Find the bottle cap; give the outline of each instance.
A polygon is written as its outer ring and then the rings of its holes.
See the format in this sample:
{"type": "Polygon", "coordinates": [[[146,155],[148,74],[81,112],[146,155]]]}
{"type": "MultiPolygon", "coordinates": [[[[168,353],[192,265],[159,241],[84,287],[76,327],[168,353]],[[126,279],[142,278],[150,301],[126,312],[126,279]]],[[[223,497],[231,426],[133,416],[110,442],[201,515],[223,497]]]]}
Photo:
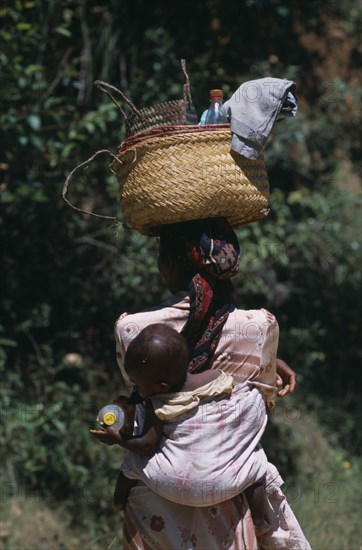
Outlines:
{"type": "Polygon", "coordinates": [[[214,89],[210,90],[210,98],[213,99],[222,99],[223,97],[223,91],[220,89],[214,89]]]}
{"type": "Polygon", "coordinates": [[[104,414],[103,421],[107,426],[112,426],[116,421],[116,414],[113,412],[108,412],[104,414]]]}

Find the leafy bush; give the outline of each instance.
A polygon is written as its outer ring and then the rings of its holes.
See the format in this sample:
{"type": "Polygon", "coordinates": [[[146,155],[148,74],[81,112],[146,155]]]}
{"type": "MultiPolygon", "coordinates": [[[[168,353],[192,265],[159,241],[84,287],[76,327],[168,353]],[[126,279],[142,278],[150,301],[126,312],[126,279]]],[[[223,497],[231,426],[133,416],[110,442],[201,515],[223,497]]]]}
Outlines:
{"type": "Polygon", "coordinates": [[[331,432],[338,433],[339,441],[352,452],[356,452],[360,443],[355,431],[360,420],[360,402],[356,388],[361,381],[360,369],[361,351],[358,335],[360,331],[361,284],[358,266],[361,259],[361,240],[359,219],[360,199],[339,189],[326,187],[323,192],[304,189],[294,191],[286,195],[279,189],[274,191],[271,198],[272,212],[270,218],[261,224],[253,224],[238,231],[243,254],[237,294],[238,301],[248,307],[268,307],[277,317],[280,327],[280,352],[297,372],[300,384],[298,390],[303,401],[314,410],[319,412],[319,421],[329,427],[331,432]]]}

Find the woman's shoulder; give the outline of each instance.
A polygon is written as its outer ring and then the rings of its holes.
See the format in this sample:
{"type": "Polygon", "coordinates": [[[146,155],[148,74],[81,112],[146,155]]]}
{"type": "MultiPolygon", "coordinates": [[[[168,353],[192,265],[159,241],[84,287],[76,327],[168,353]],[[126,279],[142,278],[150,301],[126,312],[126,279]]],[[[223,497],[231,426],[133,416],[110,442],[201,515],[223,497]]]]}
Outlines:
{"type": "Polygon", "coordinates": [[[245,310],[237,308],[229,315],[229,322],[248,323],[255,323],[272,324],[277,323],[275,316],[267,310],[263,308],[259,309],[255,309],[245,310]]]}
{"type": "Polygon", "coordinates": [[[176,329],[181,328],[186,321],[189,309],[189,300],[186,293],[178,293],[169,299],[155,307],[132,314],[124,313],[116,320],[115,327],[116,336],[123,342],[129,342],[138,335],[140,331],[147,326],[156,323],[166,323],[176,329]]]}

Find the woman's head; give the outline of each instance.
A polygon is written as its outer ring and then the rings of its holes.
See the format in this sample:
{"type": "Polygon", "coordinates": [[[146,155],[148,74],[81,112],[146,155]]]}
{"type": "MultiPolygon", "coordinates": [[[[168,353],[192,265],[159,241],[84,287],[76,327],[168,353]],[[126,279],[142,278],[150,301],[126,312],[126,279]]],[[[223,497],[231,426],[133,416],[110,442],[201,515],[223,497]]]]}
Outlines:
{"type": "Polygon", "coordinates": [[[130,344],[127,350],[125,358],[125,370],[131,381],[138,386],[139,393],[144,399],[156,394],[174,391],[172,387],[182,385],[186,379],[188,363],[188,348],[185,339],[176,331],[167,325],[158,323],[149,326],[142,330],[139,334],[130,344]]]}
{"type": "Polygon", "coordinates": [[[189,371],[198,372],[210,368],[221,333],[229,314],[234,308],[232,301],[232,286],[230,280],[239,270],[240,252],[237,236],[227,221],[221,218],[214,218],[167,225],[160,229],[160,247],[158,267],[172,293],[181,290],[188,290],[190,298],[190,312],[182,333],[186,340],[189,348],[189,371]]]}
{"type": "Polygon", "coordinates": [[[165,225],[160,232],[160,243],[158,264],[160,272],[165,279],[171,291],[186,289],[191,279],[198,273],[209,279],[221,280],[230,279],[239,271],[240,251],[237,236],[227,221],[221,218],[215,218],[165,225]]]}

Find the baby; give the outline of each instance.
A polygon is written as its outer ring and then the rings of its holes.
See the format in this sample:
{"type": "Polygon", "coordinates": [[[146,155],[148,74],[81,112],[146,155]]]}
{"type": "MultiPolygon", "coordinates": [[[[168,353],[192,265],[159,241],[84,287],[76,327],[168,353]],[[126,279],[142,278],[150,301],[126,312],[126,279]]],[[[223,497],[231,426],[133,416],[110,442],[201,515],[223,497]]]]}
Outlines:
{"type": "Polygon", "coordinates": [[[209,370],[196,374],[188,373],[189,352],[185,339],[175,330],[165,324],[155,324],[147,327],[130,343],[125,358],[125,370],[132,383],[137,386],[139,395],[145,400],[145,420],[142,435],[130,438],[111,428],[106,428],[108,444],[118,443],[129,451],[126,456],[116,484],[113,502],[117,510],[124,510],[130,490],[140,479],[163,497],[179,503],[194,506],[209,506],[236,496],[243,491],[249,504],[257,536],[264,534],[271,528],[265,517],[266,498],[265,485],[266,457],[258,442],[265,427],[265,406],[261,392],[255,388],[250,391],[246,384],[235,384],[234,377],[217,370],[209,370]]]}

